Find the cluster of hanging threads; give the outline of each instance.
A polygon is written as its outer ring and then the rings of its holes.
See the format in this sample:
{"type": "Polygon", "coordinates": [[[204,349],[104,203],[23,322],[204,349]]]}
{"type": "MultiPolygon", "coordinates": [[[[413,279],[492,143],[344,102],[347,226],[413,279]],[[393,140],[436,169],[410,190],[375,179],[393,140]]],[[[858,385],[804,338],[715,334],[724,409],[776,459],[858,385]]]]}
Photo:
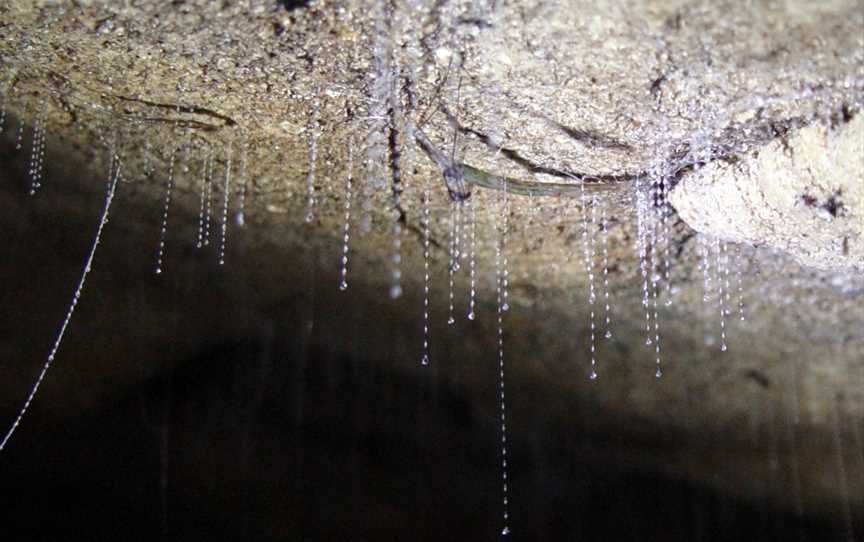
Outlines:
{"type": "Polygon", "coordinates": [[[47,99],[43,98],[34,124],[29,171],[31,182],[30,194],[33,195],[40,189],[43,176],[46,133],[46,128],[48,109],[48,104],[47,99]]]}

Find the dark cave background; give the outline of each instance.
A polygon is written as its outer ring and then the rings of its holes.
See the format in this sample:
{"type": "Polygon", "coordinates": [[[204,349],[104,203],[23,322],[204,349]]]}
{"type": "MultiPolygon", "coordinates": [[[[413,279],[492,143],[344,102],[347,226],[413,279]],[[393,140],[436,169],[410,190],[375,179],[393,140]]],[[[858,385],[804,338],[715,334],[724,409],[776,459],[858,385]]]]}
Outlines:
{"type": "MultiPolygon", "coordinates": [[[[464,357],[458,347],[463,330],[436,329],[435,365],[425,372],[401,371],[393,367],[416,364],[416,314],[368,302],[362,283],[339,298],[334,267],[319,264],[333,255],[231,253],[227,270],[214,265],[214,256],[189,249],[193,216],[173,215],[182,233],[173,232],[167,271],[157,279],[152,272],[158,203],[144,208],[133,186],[122,186],[87,288],[57,360],[30,413],[0,459],[0,524],[4,540],[490,540],[499,538],[501,506],[495,356],[464,357]],[[467,385],[469,373],[486,371],[486,389],[467,385]],[[390,342],[378,340],[382,328],[388,330],[390,342]]],[[[543,418],[543,413],[520,407],[543,399],[517,387],[510,409],[511,540],[631,540],[636,541],[845,540],[843,528],[721,493],[682,478],[665,477],[636,465],[601,459],[606,447],[634,445],[614,436],[633,420],[597,420],[591,410],[574,411],[567,420],[543,418]]],[[[65,311],[99,215],[104,179],[76,178],[74,163],[50,164],[43,193],[29,198],[23,169],[24,153],[5,140],[0,151],[0,214],[4,239],[0,267],[4,392],[1,420],[11,421],[40,365],[65,311]]],[[[676,446],[661,434],[644,446],[676,446]]],[[[245,233],[233,233],[232,242],[242,247],[245,233]]]]}

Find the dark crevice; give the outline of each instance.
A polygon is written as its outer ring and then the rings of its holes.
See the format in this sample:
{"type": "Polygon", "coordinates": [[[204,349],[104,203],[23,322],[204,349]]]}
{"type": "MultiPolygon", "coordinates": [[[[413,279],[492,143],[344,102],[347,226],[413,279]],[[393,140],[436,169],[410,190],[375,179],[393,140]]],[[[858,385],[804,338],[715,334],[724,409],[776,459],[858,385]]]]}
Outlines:
{"type": "Polygon", "coordinates": [[[844,204],[840,198],[842,191],[838,189],[822,203],[816,197],[807,193],[800,195],[800,200],[806,207],[818,209],[825,211],[835,218],[844,214],[844,204]]]}
{"type": "MultiPolygon", "coordinates": [[[[112,97],[124,101],[138,103],[149,106],[174,111],[180,113],[201,115],[221,120],[224,124],[222,126],[214,125],[196,121],[189,121],[185,119],[172,119],[178,123],[197,122],[199,125],[208,126],[212,129],[217,129],[223,126],[232,126],[236,125],[236,121],[225,115],[203,107],[160,103],[147,100],[119,95],[112,95],[112,97]]],[[[161,119],[167,121],[171,119],[161,119]]]]}
{"type": "Polygon", "coordinates": [[[311,0],[277,0],[277,5],[283,8],[287,11],[294,11],[298,9],[306,8],[311,2],[311,0]]]}
{"type": "Polygon", "coordinates": [[[451,112],[442,106],[442,110],[448,118],[451,124],[455,126],[460,133],[470,135],[477,138],[491,149],[507,158],[529,172],[536,174],[544,174],[564,179],[573,180],[589,183],[613,183],[630,182],[640,175],[627,173],[618,175],[602,174],[589,174],[564,170],[539,164],[523,156],[516,150],[497,145],[490,136],[476,129],[462,125],[451,112]]]}
{"type": "Polygon", "coordinates": [[[194,120],[186,119],[181,119],[165,117],[148,117],[140,118],[139,116],[138,120],[148,123],[159,124],[175,124],[179,126],[204,131],[215,131],[221,129],[223,126],[216,125],[194,120]]]}
{"type": "Polygon", "coordinates": [[[573,128],[547,117],[543,117],[554,126],[563,132],[569,137],[588,147],[625,151],[632,150],[632,146],[616,140],[608,136],[590,130],[573,128]]]}

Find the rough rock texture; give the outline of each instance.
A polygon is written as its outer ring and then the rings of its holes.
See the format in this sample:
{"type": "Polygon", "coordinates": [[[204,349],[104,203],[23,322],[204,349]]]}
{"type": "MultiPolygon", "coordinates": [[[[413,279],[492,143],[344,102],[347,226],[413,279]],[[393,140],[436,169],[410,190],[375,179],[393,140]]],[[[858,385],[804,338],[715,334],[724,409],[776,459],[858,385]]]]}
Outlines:
{"type": "Polygon", "coordinates": [[[695,230],[729,241],[776,248],[791,254],[804,265],[823,269],[864,271],[864,116],[859,115],[833,130],[825,126],[804,127],[789,138],[776,141],[733,164],[714,162],[687,176],[671,193],[671,200],[682,219],[695,230]]]}
{"type": "MultiPolygon", "coordinates": [[[[499,2],[497,11],[475,2],[414,3],[390,18],[378,3],[318,2],[288,12],[276,2],[15,2],[0,6],[3,105],[8,111],[3,138],[2,231],[11,233],[14,257],[1,259],[10,299],[3,314],[0,414],[13,420],[65,310],[103,194],[109,146],[115,145],[125,175],[105,244],[62,353],[30,415],[50,428],[128,397],[145,381],[209,350],[215,337],[249,336],[268,328],[311,349],[368,361],[378,371],[459,391],[480,433],[496,440],[495,228],[507,216],[511,311],[504,318],[511,441],[533,465],[565,464],[572,455],[658,472],[794,515],[827,519],[848,531],[864,510],[864,283],[861,276],[862,105],[864,101],[864,11],[859,1],[803,2],[565,1],[499,2]],[[394,209],[386,162],[386,124],[373,94],[387,91],[387,78],[374,78],[389,40],[412,79],[417,111],[403,91],[401,104],[434,144],[471,167],[524,182],[572,183],[573,192],[563,197],[504,197],[500,190],[476,189],[478,321],[446,327],[449,204],[440,169],[400,131],[404,153],[401,243],[402,298],[391,302],[394,209]],[[640,219],[633,187],[658,176],[677,183],[668,220],[670,280],[662,279],[657,306],[664,378],[655,380],[655,345],[645,348],[644,281],[634,247],[640,219]],[[205,157],[213,156],[214,204],[218,206],[230,156],[236,184],[243,144],[249,179],[244,230],[229,224],[228,269],[216,267],[214,253],[194,249],[205,157]],[[608,213],[608,271],[613,337],[597,345],[599,380],[589,382],[589,307],[583,224],[593,210],[608,213]],[[431,187],[432,368],[420,368],[423,292],[422,192],[431,187]],[[42,193],[28,200],[29,129],[16,149],[17,119],[32,123],[43,106],[47,112],[48,148],[42,193]],[[348,293],[338,294],[348,141],[353,137],[356,174],[348,293]],[[152,276],[171,152],[177,162],[164,280],[152,276]],[[706,280],[698,231],[744,244],[725,247],[733,265],[706,280]],[[312,222],[305,223],[310,137],[319,133],[312,222]],[[730,350],[720,353],[721,312],[730,350]],[[615,189],[594,192],[589,187],[598,179],[615,189]],[[587,179],[586,199],[575,179],[587,179]],[[393,35],[380,37],[390,20],[393,35]],[[339,341],[352,328],[352,342],[339,341]]],[[[235,457],[228,451],[212,460],[216,472],[231,471],[235,457]]],[[[460,274],[456,292],[459,315],[465,312],[466,275],[460,274]]],[[[22,455],[46,446],[32,433],[22,455]]],[[[195,483],[205,487],[209,475],[190,468],[195,483]]],[[[295,525],[274,532],[296,536],[295,525]]]]}

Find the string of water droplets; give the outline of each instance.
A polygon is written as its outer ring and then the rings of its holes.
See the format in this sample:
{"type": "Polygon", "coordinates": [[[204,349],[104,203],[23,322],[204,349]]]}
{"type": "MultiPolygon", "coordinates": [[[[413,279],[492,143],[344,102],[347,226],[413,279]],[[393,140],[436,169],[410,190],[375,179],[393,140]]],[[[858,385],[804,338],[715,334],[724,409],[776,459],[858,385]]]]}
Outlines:
{"type": "Polygon", "coordinates": [[[456,210],[458,203],[455,201],[450,201],[450,248],[449,253],[450,253],[448,269],[448,293],[449,297],[448,318],[447,322],[450,326],[455,323],[454,310],[454,290],[455,272],[457,268],[456,256],[457,236],[457,219],[456,210]]]}
{"type": "Polygon", "coordinates": [[[157,274],[162,274],[162,269],[163,259],[166,242],[170,204],[171,200],[174,181],[174,172],[176,148],[172,147],[169,160],[169,172],[166,184],[165,194],[162,217],[159,236],[155,272],[157,274]]]}
{"type": "Polygon", "coordinates": [[[743,273],[742,269],[743,265],[743,254],[740,244],[736,248],[735,270],[737,286],[738,305],[738,309],[740,321],[745,321],[745,311],[743,289],[743,273]]]}
{"type": "MultiPolygon", "coordinates": [[[[499,394],[501,445],[502,508],[503,527],[501,533],[504,537],[510,533],[509,524],[509,501],[507,449],[505,378],[504,343],[503,327],[504,301],[503,295],[505,275],[502,255],[504,251],[504,231],[503,226],[499,231],[499,241],[496,245],[495,263],[496,267],[497,319],[498,354],[499,366],[499,394]]],[[[501,208],[506,211],[505,205],[501,203],[501,208]]]]}
{"type": "Polygon", "coordinates": [[[201,249],[204,245],[205,223],[205,205],[207,204],[208,176],[208,172],[209,162],[211,158],[211,151],[208,149],[202,160],[201,165],[200,194],[200,205],[196,247],[201,249]]]}
{"type": "Polygon", "coordinates": [[[305,218],[305,222],[310,223],[314,219],[315,193],[315,182],[318,150],[317,146],[320,133],[319,123],[320,105],[316,98],[313,104],[311,117],[308,128],[309,134],[309,148],[308,153],[309,159],[309,163],[306,182],[306,190],[307,204],[305,218]]]}
{"type": "Polygon", "coordinates": [[[718,297],[718,302],[720,318],[720,350],[725,352],[727,350],[726,337],[726,326],[725,318],[726,314],[725,301],[725,295],[724,288],[726,285],[723,279],[723,275],[722,252],[724,251],[725,243],[720,242],[719,238],[715,238],[715,267],[718,297]]]}
{"type": "Polygon", "coordinates": [[[712,289],[711,278],[710,247],[708,239],[703,235],[698,235],[700,254],[700,266],[703,276],[703,302],[707,304],[710,300],[712,289]]]}
{"type": "Polygon", "coordinates": [[[247,169],[248,141],[244,140],[241,148],[241,152],[238,176],[239,180],[238,209],[235,215],[235,224],[239,227],[244,227],[246,222],[245,219],[245,211],[246,203],[248,178],[247,169]]]}
{"type": "Polygon", "coordinates": [[[423,339],[421,365],[429,365],[429,304],[430,276],[429,266],[430,228],[430,182],[427,175],[424,185],[422,196],[422,216],[423,240],[424,273],[423,298],[423,339]]]}
{"type": "MultiPolygon", "coordinates": [[[[661,352],[659,322],[658,305],[658,294],[660,278],[657,259],[658,227],[656,220],[654,220],[650,228],[650,236],[649,240],[650,246],[650,267],[651,289],[653,312],[654,337],[655,361],[656,366],[655,377],[662,378],[661,359],[661,352]]],[[[659,191],[659,182],[654,185],[656,190],[659,191]]],[[[651,201],[655,201],[653,197],[651,201]]]]}
{"type": "Polygon", "coordinates": [[[23,119],[19,119],[18,128],[16,137],[15,148],[17,150],[21,150],[23,145],[23,138],[24,134],[25,126],[23,119]]]}
{"type": "Polygon", "coordinates": [[[340,272],[339,289],[343,291],[348,288],[347,278],[349,258],[349,247],[352,197],[353,193],[353,137],[350,137],[348,143],[347,170],[345,190],[344,220],[342,232],[343,243],[342,244],[342,253],[340,261],[340,272]]]}
{"type": "Polygon", "coordinates": [[[223,197],[223,203],[221,227],[221,236],[219,252],[219,265],[224,265],[225,261],[225,254],[227,242],[228,224],[228,214],[230,191],[230,183],[232,163],[232,147],[229,146],[226,156],[226,163],[224,176],[223,197]]]}
{"type": "MultiPolygon", "coordinates": [[[[653,293],[652,291],[653,307],[654,335],[654,341],[656,361],[656,366],[655,377],[660,379],[663,375],[661,365],[661,349],[659,323],[658,304],[657,298],[658,296],[658,281],[652,277],[653,293]]],[[[656,246],[652,241],[652,263],[655,255],[653,247],[656,246]]]]}
{"type": "Polygon", "coordinates": [[[16,418],[0,443],[0,451],[4,450],[29,408],[56,356],[79,301],[94,260],[96,251],[100,243],[103,231],[108,221],[111,207],[113,202],[118,181],[121,175],[121,165],[112,145],[109,167],[108,185],[105,202],[101,213],[96,232],[70,305],[66,313],[58,333],[52,345],[46,360],[23,405],[16,418]]]}
{"type": "MultiPolygon", "coordinates": [[[[401,111],[399,104],[398,77],[393,77],[391,95],[390,120],[388,144],[391,179],[391,191],[393,210],[392,235],[391,276],[392,281],[389,293],[391,299],[398,299],[402,293],[401,278],[402,274],[401,269],[402,214],[401,207],[403,165],[400,139],[401,111]]],[[[398,62],[394,61],[394,75],[399,69],[398,62]]]]}
{"type": "Polygon", "coordinates": [[[205,169],[206,183],[204,227],[204,231],[203,246],[209,246],[211,237],[211,226],[213,187],[213,171],[215,159],[212,148],[208,148],[208,158],[205,165],[205,169]]]}
{"type": "Polygon", "coordinates": [[[661,174],[658,178],[659,190],[659,200],[657,209],[660,216],[660,233],[662,249],[663,282],[666,288],[666,306],[672,306],[674,292],[671,286],[670,277],[670,250],[672,242],[668,220],[669,205],[668,200],[668,189],[665,174],[661,174]]]}
{"type": "Polygon", "coordinates": [[[646,241],[647,233],[647,220],[648,210],[647,197],[643,190],[637,185],[635,192],[635,204],[637,223],[636,248],[639,259],[639,267],[642,280],[642,303],[645,313],[645,342],[646,346],[650,346],[652,342],[650,333],[651,329],[649,302],[648,263],[648,253],[649,249],[646,241]]]}
{"type": "Polygon", "coordinates": [[[34,195],[40,188],[43,175],[45,146],[46,136],[45,138],[48,108],[47,107],[47,99],[43,98],[42,102],[33,127],[33,138],[31,146],[31,153],[29,169],[29,174],[31,178],[31,182],[30,195],[34,195]]]}
{"type": "MultiPolygon", "coordinates": [[[[722,259],[722,264],[723,284],[725,295],[721,309],[722,309],[722,320],[725,324],[726,316],[731,315],[731,310],[730,306],[731,300],[731,290],[729,274],[729,264],[728,243],[721,243],[722,259]]],[[[726,344],[724,339],[724,346],[726,344]]]]}
{"type": "Polygon", "coordinates": [[[469,267],[469,302],[467,318],[473,321],[476,317],[475,313],[476,297],[476,206],[475,199],[472,198],[467,201],[470,208],[470,244],[469,267]]]}
{"type": "Polygon", "coordinates": [[[598,376],[596,370],[595,318],[595,311],[594,304],[595,302],[594,265],[596,253],[596,201],[593,197],[590,203],[591,210],[590,215],[590,256],[586,256],[586,265],[589,285],[588,296],[588,300],[590,315],[590,322],[589,341],[591,370],[589,376],[590,380],[595,380],[598,376]]]}
{"type": "Polygon", "coordinates": [[[507,254],[509,227],[510,203],[506,184],[503,192],[504,210],[502,233],[502,246],[501,250],[503,263],[502,264],[502,296],[503,300],[501,309],[505,312],[509,310],[509,262],[507,254]]]}
{"type": "Polygon", "coordinates": [[[608,233],[607,204],[604,202],[601,211],[601,227],[602,231],[603,285],[604,311],[604,336],[607,340],[612,338],[611,325],[611,308],[610,303],[609,280],[608,233]]]}

